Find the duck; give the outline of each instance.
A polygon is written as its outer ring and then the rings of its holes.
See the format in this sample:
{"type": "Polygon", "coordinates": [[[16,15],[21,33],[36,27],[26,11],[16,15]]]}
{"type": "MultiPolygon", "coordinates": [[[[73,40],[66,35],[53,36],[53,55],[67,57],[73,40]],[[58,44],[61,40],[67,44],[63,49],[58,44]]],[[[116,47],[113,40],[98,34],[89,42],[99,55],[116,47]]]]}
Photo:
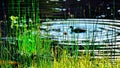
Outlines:
{"type": "Polygon", "coordinates": [[[86,32],[86,30],[79,28],[75,28],[75,30],[73,26],[70,26],[71,32],[78,33],[82,33],[86,32]]]}

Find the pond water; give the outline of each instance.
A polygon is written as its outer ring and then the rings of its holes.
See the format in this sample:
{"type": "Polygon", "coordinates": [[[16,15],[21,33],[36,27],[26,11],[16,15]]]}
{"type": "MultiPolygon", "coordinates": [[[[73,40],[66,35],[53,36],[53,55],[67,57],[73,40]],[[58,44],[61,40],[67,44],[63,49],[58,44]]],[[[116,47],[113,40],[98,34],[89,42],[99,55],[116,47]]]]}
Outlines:
{"type": "Polygon", "coordinates": [[[112,41],[115,41],[115,39],[117,35],[120,31],[120,30],[114,29],[109,25],[97,23],[94,22],[94,23],[88,23],[88,22],[92,22],[94,21],[87,21],[87,22],[86,24],[85,22],[77,21],[77,23],[75,22],[68,21],[70,22],[68,23],[67,24],[65,20],[63,24],[63,21],[59,22],[55,22],[57,21],[53,22],[52,24],[48,23],[51,25],[47,25],[43,24],[41,27],[41,33],[44,37],[47,33],[52,40],[56,40],[62,43],[63,41],[65,44],[65,41],[71,41],[69,42],[74,41],[78,41],[75,43],[81,44],[86,43],[86,41],[92,42],[93,41],[97,43],[101,43],[101,42],[103,43],[104,42],[108,43],[112,41]],[[85,32],[81,32],[77,33],[76,32],[72,32],[70,26],[71,26],[75,29],[81,29],[85,30],[85,32]]]}

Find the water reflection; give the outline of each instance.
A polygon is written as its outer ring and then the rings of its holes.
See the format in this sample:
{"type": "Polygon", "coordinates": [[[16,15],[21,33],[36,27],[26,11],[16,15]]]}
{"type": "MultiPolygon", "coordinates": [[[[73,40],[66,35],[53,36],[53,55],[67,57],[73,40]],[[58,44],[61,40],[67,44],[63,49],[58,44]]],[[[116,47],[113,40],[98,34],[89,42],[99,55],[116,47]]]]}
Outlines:
{"type": "MultiPolygon", "coordinates": [[[[63,22],[65,23],[59,23],[53,22],[52,25],[49,26],[44,24],[44,25],[41,26],[41,29],[45,29],[46,30],[41,30],[41,34],[44,35],[48,34],[50,38],[55,40],[62,41],[67,41],[65,40],[70,41],[75,41],[79,40],[80,44],[82,42],[80,41],[86,40],[93,41],[94,39],[94,42],[102,42],[106,40],[116,39],[115,38],[117,34],[116,33],[120,31],[118,30],[113,29],[110,25],[109,25],[94,23],[80,23],[80,22],[79,20],[76,24],[76,22],[71,22],[67,23],[63,22]],[[86,31],[81,32],[77,32],[77,33],[75,32],[71,32],[71,28],[70,28],[71,26],[75,28],[74,29],[80,28],[81,29],[86,31]]],[[[90,22],[92,22],[91,20],[90,22]]]]}

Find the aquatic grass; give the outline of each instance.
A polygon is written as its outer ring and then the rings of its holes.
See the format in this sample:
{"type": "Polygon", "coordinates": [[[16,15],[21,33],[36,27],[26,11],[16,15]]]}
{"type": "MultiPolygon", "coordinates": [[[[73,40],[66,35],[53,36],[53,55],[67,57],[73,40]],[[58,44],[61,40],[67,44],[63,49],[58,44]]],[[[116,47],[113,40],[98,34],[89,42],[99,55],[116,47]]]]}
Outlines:
{"type": "MultiPolygon", "coordinates": [[[[84,53],[79,55],[79,52],[77,50],[80,48],[76,46],[72,46],[71,50],[69,52],[69,46],[67,46],[67,47],[63,49],[60,47],[56,48],[55,52],[53,51],[52,51],[51,47],[51,43],[52,41],[50,39],[46,38],[41,38],[40,34],[40,30],[35,28],[30,27],[30,29],[25,28],[27,27],[24,28],[22,33],[18,34],[18,47],[19,45],[18,51],[23,55],[25,55],[25,57],[19,58],[17,57],[20,61],[24,60],[23,65],[23,67],[27,67],[40,68],[90,68],[88,67],[95,68],[114,68],[114,67],[116,68],[116,64],[118,67],[119,65],[120,67],[118,59],[115,66],[109,59],[102,58],[100,59],[93,59],[95,60],[91,59],[90,53],[89,55],[89,48],[86,48],[87,51],[88,49],[88,52],[84,54],[84,53]],[[31,58],[31,55],[35,55],[35,59],[31,58]],[[72,55],[69,54],[72,53],[72,55]],[[58,49],[60,50],[57,50],[58,49]]],[[[89,47],[90,42],[86,42],[86,46],[87,44],[89,47]]],[[[21,66],[22,66],[22,64],[18,65],[21,66]]],[[[39,25],[35,26],[38,27],[38,26],[39,25]]]]}
{"type": "MultiPolygon", "coordinates": [[[[26,21],[28,22],[28,16],[32,18],[33,19],[33,23],[29,22],[28,26],[21,29],[18,28],[18,22],[16,28],[13,28],[13,31],[11,33],[13,32],[18,39],[18,51],[21,55],[17,57],[15,57],[19,60],[24,61],[24,62],[19,64],[19,68],[24,68],[22,67],[26,68],[30,67],[34,68],[119,68],[120,66],[119,64],[120,62],[119,60],[116,61],[116,65],[112,63],[111,62],[109,59],[102,58],[100,59],[91,59],[91,57],[89,53],[89,46],[90,42],[86,42],[87,47],[85,47],[86,52],[84,56],[84,53],[79,55],[79,51],[78,53],[77,49],[78,51],[79,47],[72,46],[71,50],[68,49],[70,49],[68,45],[68,47],[63,49],[59,47],[55,47],[57,48],[53,51],[51,48],[51,43],[52,41],[47,38],[41,38],[39,32],[40,32],[36,27],[40,27],[37,25],[38,26],[34,26],[35,28],[32,28],[32,26],[39,22],[39,2],[34,0],[31,1],[32,5],[32,10],[28,9],[31,7],[24,7],[23,11],[20,10],[21,6],[20,0],[17,1],[19,1],[17,5],[18,5],[17,9],[18,17],[18,21],[20,24],[20,17],[24,16],[26,21]],[[69,54],[73,53],[72,54],[72,55],[69,54]],[[20,57],[21,56],[23,57],[20,57]],[[32,57],[34,58],[31,58],[32,57]],[[23,67],[22,66],[23,64],[23,67]],[[116,66],[117,64],[117,67],[116,66]]],[[[12,0],[12,14],[15,14],[14,9],[15,11],[15,5],[14,1],[16,0],[12,0]]],[[[5,67],[3,64],[3,68],[10,67],[12,68],[9,64],[5,64],[5,67]]],[[[16,21],[15,20],[11,27],[13,27],[13,26],[16,21]]],[[[28,2],[29,5],[30,3],[30,1],[27,1],[24,3],[28,2]]],[[[88,7],[90,11],[90,3],[88,7]]],[[[89,10],[89,16],[91,15],[89,10]]],[[[92,46],[94,47],[94,42],[92,46]]],[[[94,33],[93,36],[95,35],[94,33]]],[[[22,23],[24,23],[23,21],[22,23]]],[[[74,23],[73,24],[74,26],[74,23]]],[[[94,40],[94,37],[93,38],[94,40]]],[[[8,59],[8,56],[7,57],[8,59]]]]}
{"type": "MultiPolygon", "coordinates": [[[[55,57],[54,60],[52,63],[53,64],[47,65],[50,66],[50,67],[47,68],[115,68],[119,67],[118,66],[117,64],[120,64],[118,63],[115,64],[111,62],[110,61],[109,59],[99,58],[101,59],[89,60],[91,59],[89,55],[89,58],[87,54],[87,57],[86,55],[82,55],[82,57],[81,58],[77,57],[71,57],[68,55],[67,55],[66,51],[63,51],[63,53],[62,57],[60,61],[57,61],[57,59],[55,57]]],[[[49,63],[45,63],[45,61],[42,63],[40,64],[45,64],[42,66],[39,66],[39,68],[44,68],[42,67],[46,68],[48,67],[46,65],[45,67],[44,65],[48,64],[49,63]]]]}
{"type": "MultiPolygon", "coordinates": [[[[30,65],[30,63],[34,62],[33,61],[37,63],[39,67],[41,64],[38,63],[43,63],[43,65],[41,66],[43,66],[45,62],[48,63],[52,62],[50,61],[51,57],[51,53],[50,48],[51,40],[50,40],[47,38],[42,38],[40,37],[40,33],[39,29],[33,28],[29,30],[25,30],[22,34],[19,34],[18,38],[19,38],[18,43],[19,49],[18,47],[19,50],[18,51],[22,54],[20,55],[24,55],[30,57],[25,59],[29,61],[25,61],[24,63],[26,63],[30,65]],[[47,62],[46,61],[47,60],[47,62]]],[[[17,58],[20,60],[20,59],[24,59],[25,57],[21,58],[17,58]]]]}
{"type": "MultiPolygon", "coordinates": [[[[51,43],[52,41],[50,39],[46,38],[41,38],[40,36],[39,29],[33,28],[29,29],[25,28],[23,33],[19,34],[18,35],[18,39],[19,47],[18,51],[24,55],[28,56],[30,57],[17,58],[22,61],[21,59],[25,59],[22,65],[21,62],[18,67],[20,68],[24,67],[41,68],[117,68],[117,67],[119,68],[120,66],[119,64],[120,62],[119,60],[116,60],[116,64],[112,63],[110,59],[106,58],[95,59],[91,59],[91,57],[89,53],[89,49],[87,53],[84,53],[84,52],[79,55],[79,52],[77,50],[80,48],[78,47],[72,46],[72,48],[69,52],[69,46],[65,48],[64,49],[58,46],[59,47],[56,47],[55,53],[51,47],[51,43]],[[35,59],[31,58],[30,59],[31,55],[35,55],[35,59]],[[72,55],[70,55],[70,53],[72,50],[72,55]],[[55,56],[58,55],[58,57],[55,56]],[[58,49],[60,50],[57,50],[58,49]]],[[[11,67],[7,64],[6,65],[7,67],[11,67]]],[[[88,42],[85,44],[89,44],[88,42]]],[[[3,66],[4,68],[4,65],[3,66]]]]}
{"type": "MultiPolygon", "coordinates": [[[[29,67],[34,68],[119,68],[120,66],[120,60],[118,59],[116,59],[114,63],[112,62],[110,61],[112,60],[102,58],[98,58],[98,59],[91,60],[90,55],[89,57],[85,55],[82,55],[80,59],[80,57],[71,57],[68,55],[67,54],[65,50],[64,49],[62,57],[60,61],[57,61],[57,59],[55,57],[54,60],[49,60],[48,62],[47,58],[45,59],[38,60],[41,62],[39,63],[33,61],[30,63],[32,63],[29,67]]],[[[2,67],[10,67],[10,65],[6,65],[8,64],[1,66],[2,67]]],[[[19,65],[18,68],[22,68],[22,65],[19,65]]],[[[24,66],[24,68],[29,66],[27,66],[27,65],[26,63],[24,66]]]]}
{"type": "Polygon", "coordinates": [[[56,61],[56,58],[54,61],[54,68],[117,68],[117,64],[120,64],[118,63],[115,64],[111,62],[109,61],[111,60],[102,58],[98,59],[90,60],[91,59],[90,56],[86,55],[88,56],[84,55],[80,58],[79,57],[75,57],[71,58],[69,56],[65,55],[61,60],[60,62],[56,61]]]}
{"type": "Polygon", "coordinates": [[[24,32],[22,33],[24,34],[19,35],[19,41],[20,39],[19,43],[22,45],[18,45],[24,50],[22,51],[26,51],[27,48],[28,52],[32,52],[33,51],[33,52],[37,50],[33,50],[35,49],[36,49],[37,45],[39,49],[40,46],[40,48],[45,47],[43,48],[47,48],[49,47],[44,45],[49,45],[50,43],[50,41],[49,40],[40,38],[40,36],[39,31],[36,31],[36,29],[31,29],[33,30],[28,30],[24,32]]]}

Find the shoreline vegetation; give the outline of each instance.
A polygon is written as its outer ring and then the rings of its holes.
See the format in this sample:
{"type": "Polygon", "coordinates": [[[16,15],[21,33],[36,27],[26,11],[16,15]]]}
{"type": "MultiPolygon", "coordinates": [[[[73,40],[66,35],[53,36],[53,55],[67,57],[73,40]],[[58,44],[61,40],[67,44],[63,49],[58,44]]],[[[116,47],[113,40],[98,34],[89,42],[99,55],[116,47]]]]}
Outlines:
{"type": "Polygon", "coordinates": [[[0,5],[1,10],[0,11],[0,64],[0,68],[120,68],[120,15],[119,0],[96,0],[94,3],[93,0],[1,0],[0,5]],[[69,24],[76,28],[73,28],[74,30],[69,30],[69,24]],[[75,33],[75,29],[78,27],[80,31],[75,33]],[[80,29],[86,29],[83,33],[79,34],[81,31],[80,29]],[[65,29],[63,25],[66,22],[65,29]],[[84,23],[85,25],[86,26],[82,27],[84,23]],[[95,24],[92,27],[91,24],[95,24]],[[62,28],[58,28],[60,25],[62,28]],[[57,27],[55,29],[54,26],[56,26],[57,27]],[[66,27],[67,24],[68,27],[66,27]],[[63,19],[58,19],[61,18],[63,19]],[[89,24],[91,25],[86,25],[89,24]]]}
{"type": "MultiPolygon", "coordinates": [[[[40,34],[41,36],[39,26],[42,24],[35,24],[35,26],[33,27],[29,26],[29,28],[26,27],[22,28],[19,29],[19,27],[15,30],[19,31],[19,33],[15,32],[18,40],[17,41],[18,43],[14,45],[16,46],[17,44],[16,52],[18,53],[16,57],[13,55],[12,57],[16,58],[16,60],[11,60],[7,59],[10,58],[9,54],[5,54],[9,52],[6,52],[2,53],[4,56],[8,56],[7,57],[3,57],[3,60],[0,60],[0,64],[1,68],[8,68],[6,67],[14,68],[18,67],[19,68],[28,68],[26,67],[35,68],[119,68],[120,66],[120,59],[112,58],[114,59],[110,59],[107,57],[113,57],[111,56],[102,56],[107,58],[101,58],[103,57],[98,58],[94,58],[94,53],[92,56],[90,55],[89,49],[85,48],[86,51],[81,53],[79,52],[75,52],[79,49],[73,45],[71,50],[69,50],[69,47],[63,48],[62,48],[58,46],[54,47],[54,45],[50,43],[54,42],[52,41],[48,38],[42,38],[41,39],[40,34]],[[93,58],[90,58],[92,57],[93,55],[93,58]]],[[[7,50],[10,52],[12,50],[7,50]]],[[[86,43],[86,45],[88,44],[90,43],[86,43]]],[[[8,45],[11,46],[11,44],[8,45]]],[[[13,51],[11,54],[12,55],[13,51]]]]}
{"type": "Polygon", "coordinates": [[[80,59],[78,56],[72,57],[71,57],[68,55],[67,54],[65,50],[64,49],[62,56],[61,54],[61,58],[59,60],[55,57],[52,58],[54,59],[50,59],[49,57],[44,58],[46,57],[42,58],[42,57],[38,59],[37,60],[37,56],[36,55],[36,59],[35,59],[30,62],[30,66],[28,63],[24,63],[22,64],[18,62],[12,61],[6,61],[0,60],[0,64],[1,68],[8,68],[6,67],[13,68],[24,68],[28,67],[33,68],[119,68],[120,66],[120,59],[116,59],[112,60],[107,58],[108,57],[104,58],[101,58],[91,59],[89,54],[87,55],[82,55],[80,59]],[[40,62],[37,62],[38,61],[40,62]]]}

